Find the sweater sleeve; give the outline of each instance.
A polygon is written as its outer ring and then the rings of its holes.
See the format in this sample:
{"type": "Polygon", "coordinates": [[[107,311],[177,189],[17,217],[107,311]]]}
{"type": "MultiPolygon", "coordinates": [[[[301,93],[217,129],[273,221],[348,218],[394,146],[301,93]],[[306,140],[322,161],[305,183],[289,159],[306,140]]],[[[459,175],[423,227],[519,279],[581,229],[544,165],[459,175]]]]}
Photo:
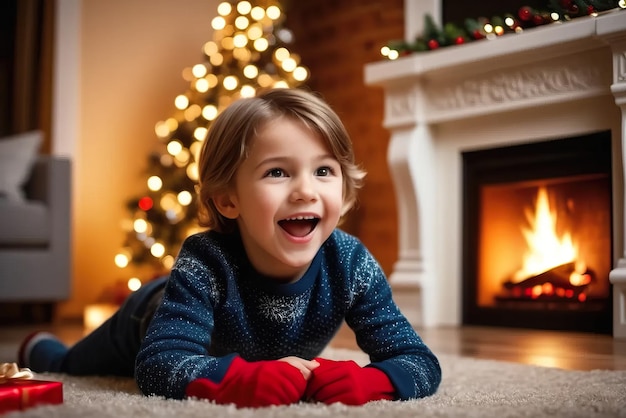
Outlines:
{"type": "Polygon", "coordinates": [[[186,256],[184,247],[167,284],[162,302],[149,326],[136,360],[135,375],[138,386],[144,394],[162,396],[167,398],[182,399],[185,395],[185,389],[190,382],[198,378],[207,378],[217,382],[222,380],[235,355],[216,357],[209,355],[208,348],[211,342],[211,336],[214,326],[213,309],[217,290],[211,288],[211,271],[201,265],[197,258],[186,256]]]}
{"type": "Polygon", "coordinates": [[[355,332],[357,342],[361,349],[370,356],[371,365],[385,372],[390,379],[396,390],[398,398],[403,400],[428,396],[435,393],[441,381],[442,375],[440,365],[437,358],[425,344],[393,301],[390,287],[386,278],[379,265],[369,252],[362,246],[358,246],[352,257],[349,270],[351,277],[350,283],[352,287],[351,292],[354,296],[346,317],[346,322],[355,332]]]}

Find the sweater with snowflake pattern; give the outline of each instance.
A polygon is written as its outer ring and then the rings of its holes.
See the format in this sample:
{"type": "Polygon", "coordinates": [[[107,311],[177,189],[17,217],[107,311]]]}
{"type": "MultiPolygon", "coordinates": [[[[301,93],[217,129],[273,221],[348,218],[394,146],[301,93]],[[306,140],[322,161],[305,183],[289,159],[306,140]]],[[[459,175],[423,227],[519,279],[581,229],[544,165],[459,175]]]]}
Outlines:
{"type": "Polygon", "coordinates": [[[238,233],[222,234],[212,231],[196,234],[186,239],[165,288],[163,300],[149,326],[136,360],[136,380],[143,394],[183,399],[188,383],[199,378],[206,378],[220,382],[236,354],[248,361],[271,360],[289,356],[311,359],[319,355],[345,321],[354,332],[359,347],[370,356],[371,365],[385,372],[395,387],[398,399],[418,398],[434,394],[441,380],[441,370],[437,358],[423,342],[393,302],[389,285],[378,263],[357,238],[337,229],[321,247],[304,276],[293,284],[280,284],[257,273],[250,264],[238,233]]]}

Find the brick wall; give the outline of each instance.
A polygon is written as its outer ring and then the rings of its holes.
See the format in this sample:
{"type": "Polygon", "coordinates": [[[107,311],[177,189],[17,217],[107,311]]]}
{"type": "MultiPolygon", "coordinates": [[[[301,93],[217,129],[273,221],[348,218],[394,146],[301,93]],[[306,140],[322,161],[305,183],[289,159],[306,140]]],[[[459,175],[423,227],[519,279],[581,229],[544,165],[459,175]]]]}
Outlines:
{"type": "Polygon", "coordinates": [[[383,111],[383,92],[381,88],[364,85],[364,64],[381,60],[380,48],[390,40],[404,38],[404,0],[327,0],[301,1],[295,0],[286,5],[286,26],[294,32],[295,40],[291,50],[301,56],[301,62],[311,70],[311,77],[307,84],[312,90],[320,92],[342,119],[353,140],[357,160],[368,173],[365,186],[360,192],[358,207],[351,212],[343,228],[359,237],[378,260],[387,274],[391,273],[393,264],[397,259],[397,217],[394,190],[386,159],[390,133],[382,127],[383,111]]]}

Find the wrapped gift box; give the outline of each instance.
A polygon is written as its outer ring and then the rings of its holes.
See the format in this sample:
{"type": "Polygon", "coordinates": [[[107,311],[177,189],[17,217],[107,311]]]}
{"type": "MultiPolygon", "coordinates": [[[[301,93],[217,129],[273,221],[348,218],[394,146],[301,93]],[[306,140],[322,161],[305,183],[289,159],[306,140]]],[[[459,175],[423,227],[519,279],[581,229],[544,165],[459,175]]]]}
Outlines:
{"type": "Polygon", "coordinates": [[[55,404],[59,404],[63,403],[62,382],[25,379],[11,379],[0,384],[0,414],[12,411],[20,410],[39,405],[55,404]]]}

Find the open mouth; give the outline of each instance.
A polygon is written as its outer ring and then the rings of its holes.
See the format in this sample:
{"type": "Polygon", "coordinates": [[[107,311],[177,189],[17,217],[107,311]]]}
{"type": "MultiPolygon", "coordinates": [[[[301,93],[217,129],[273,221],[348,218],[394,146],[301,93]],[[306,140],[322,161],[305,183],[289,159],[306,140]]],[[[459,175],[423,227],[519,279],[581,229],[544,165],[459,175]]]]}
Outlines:
{"type": "Polygon", "coordinates": [[[285,230],[289,234],[296,237],[303,237],[308,235],[314,230],[320,219],[316,217],[310,216],[300,216],[298,217],[285,219],[278,222],[279,226],[285,230]]]}

